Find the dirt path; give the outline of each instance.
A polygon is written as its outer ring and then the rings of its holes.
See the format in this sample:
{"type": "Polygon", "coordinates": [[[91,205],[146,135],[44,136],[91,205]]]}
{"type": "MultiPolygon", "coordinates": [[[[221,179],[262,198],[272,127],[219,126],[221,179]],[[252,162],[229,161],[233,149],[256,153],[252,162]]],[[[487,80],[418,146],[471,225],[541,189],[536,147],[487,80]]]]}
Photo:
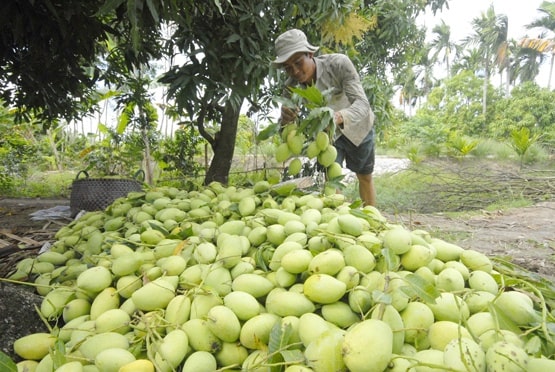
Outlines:
{"type": "Polygon", "coordinates": [[[555,277],[555,201],[540,203],[530,207],[508,209],[504,211],[488,212],[484,211],[470,216],[453,218],[443,214],[423,214],[392,216],[387,217],[392,221],[399,222],[412,229],[423,229],[438,237],[466,248],[478,250],[492,256],[500,257],[533,271],[549,277],[555,277]]]}

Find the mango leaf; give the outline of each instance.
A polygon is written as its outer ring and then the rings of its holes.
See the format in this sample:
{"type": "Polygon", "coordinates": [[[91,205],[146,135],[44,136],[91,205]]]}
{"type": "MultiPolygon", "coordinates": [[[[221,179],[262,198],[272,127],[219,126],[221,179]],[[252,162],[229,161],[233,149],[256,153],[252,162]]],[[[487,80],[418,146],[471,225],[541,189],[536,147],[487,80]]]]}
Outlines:
{"type": "Polygon", "coordinates": [[[241,36],[239,34],[235,33],[233,33],[233,34],[226,38],[226,43],[231,44],[241,39],[241,36]]]}
{"type": "Polygon", "coordinates": [[[267,264],[267,260],[266,259],[267,255],[272,253],[273,247],[269,245],[261,245],[256,251],[254,255],[255,262],[257,267],[261,268],[261,269],[266,272],[270,270],[267,264]],[[267,251],[270,250],[268,254],[267,251]]]}
{"type": "Polygon", "coordinates": [[[17,372],[18,370],[15,362],[11,360],[11,359],[8,355],[1,351],[0,352],[0,369],[1,371],[10,372],[17,372]]]}
{"type": "Polygon", "coordinates": [[[99,15],[103,15],[114,10],[120,6],[125,0],[111,0],[104,2],[104,3],[95,15],[97,16],[99,15]]]}
{"type": "Polygon", "coordinates": [[[104,124],[103,123],[99,123],[97,126],[98,131],[103,134],[109,134],[110,130],[110,128],[104,124]]]}
{"type": "Polygon", "coordinates": [[[366,32],[376,29],[378,26],[377,15],[372,15],[367,17],[361,14],[351,12],[345,16],[342,22],[338,22],[334,17],[330,17],[322,24],[322,38],[327,42],[347,45],[351,45],[357,41],[355,40],[361,40],[366,32]]]}
{"type": "Polygon", "coordinates": [[[398,255],[397,255],[391,250],[387,248],[383,248],[381,252],[386,265],[386,266],[387,271],[396,271],[400,264],[400,260],[398,255]]]}
{"type": "Polygon", "coordinates": [[[268,345],[270,354],[275,353],[283,349],[286,349],[290,339],[293,333],[291,323],[286,323],[282,326],[281,322],[276,322],[271,331],[269,340],[268,345]]]}
{"type": "Polygon", "coordinates": [[[425,302],[430,303],[435,303],[435,299],[439,296],[439,292],[435,286],[425,280],[421,277],[415,274],[409,274],[404,277],[404,281],[409,284],[409,287],[403,287],[400,289],[408,295],[415,295],[420,298],[425,302]]]}
{"type": "Polygon", "coordinates": [[[273,100],[274,102],[278,103],[287,107],[295,107],[299,105],[291,98],[279,96],[280,97],[274,97],[273,100]]]}
{"type": "Polygon", "coordinates": [[[391,295],[379,290],[373,290],[372,293],[372,299],[374,303],[382,303],[387,305],[391,305],[392,303],[392,297],[391,295]]]}
{"type": "Polygon", "coordinates": [[[259,142],[266,140],[272,137],[278,133],[281,126],[277,123],[272,123],[265,128],[261,131],[259,133],[256,137],[256,141],[259,142]]]}
{"type": "Polygon", "coordinates": [[[181,231],[186,234],[186,237],[190,237],[190,236],[194,235],[194,233],[193,224],[185,224],[186,228],[185,228],[181,231]]]}
{"type": "Polygon", "coordinates": [[[51,353],[53,364],[55,368],[56,369],[60,367],[66,363],[67,361],[65,354],[65,346],[64,342],[59,339],[58,339],[55,344],[53,349],[51,353]]]}
{"type": "Polygon", "coordinates": [[[492,302],[488,304],[489,311],[491,314],[497,321],[499,328],[508,330],[518,335],[522,333],[521,329],[496,305],[492,302]]]}
{"type": "Polygon", "coordinates": [[[123,134],[125,131],[127,127],[130,122],[130,118],[128,112],[124,109],[119,117],[117,126],[116,131],[119,134],[123,134]]]}
{"type": "Polygon", "coordinates": [[[271,330],[268,344],[269,358],[268,362],[271,364],[270,371],[274,372],[280,372],[281,368],[280,364],[284,361],[283,357],[280,351],[285,348],[288,342],[288,339],[291,335],[291,325],[287,324],[283,327],[281,326],[281,322],[276,322],[271,330]]]}
{"type": "Polygon", "coordinates": [[[492,257],[495,269],[502,275],[507,287],[508,286],[520,286],[523,279],[527,284],[531,284],[541,290],[542,294],[547,302],[555,300],[555,286],[553,282],[545,278],[540,275],[511,262],[499,257],[492,257]]]}
{"type": "Polygon", "coordinates": [[[214,3],[218,8],[220,13],[223,14],[223,10],[221,6],[221,2],[219,0],[215,0],[214,3]]]}
{"type": "Polygon", "coordinates": [[[356,216],[359,216],[366,219],[368,218],[367,214],[366,214],[358,209],[361,208],[362,208],[362,203],[363,203],[361,199],[358,199],[354,201],[349,205],[349,208],[351,208],[350,213],[356,216]]]}
{"type": "Polygon", "coordinates": [[[152,17],[157,24],[159,21],[159,16],[156,7],[153,2],[153,0],[146,0],[147,5],[152,17]]]}
{"type": "Polygon", "coordinates": [[[282,350],[280,353],[286,363],[286,364],[303,363],[305,359],[302,351],[298,349],[294,349],[292,350],[282,350]]]}
{"type": "Polygon", "coordinates": [[[300,130],[308,136],[311,137],[315,137],[318,133],[327,129],[329,126],[332,133],[334,130],[333,125],[333,118],[334,112],[331,108],[327,107],[319,107],[311,110],[309,114],[306,119],[302,120],[299,126],[300,130]]]}
{"type": "Polygon", "coordinates": [[[156,230],[162,233],[166,236],[169,235],[169,232],[162,226],[153,222],[147,221],[148,225],[154,230],[156,230]]]}
{"type": "Polygon", "coordinates": [[[538,357],[541,356],[542,349],[542,344],[541,340],[539,336],[535,335],[535,336],[530,337],[524,346],[525,351],[530,355],[533,355],[538,357]]]}
{"type": "Polygon", "coordinates": [[[332,179],[329,180],[325,182],[325,185],[332,187],[338,190],[344,190],[346,187],[347,186],[340,181],[345,177],[343,176],[339,176],[339,177],[332,179]]]}
{"type": "MultiPolygon", "coordinates": [[[[372,227],[373,231],[377,232],[381,231],[385,229],[387,225],[387,221],[382,215],[377,215],[370,210],[366,209],[367,207],[363,210],[357,209],[351,209],[350,213],[360,218],[362,218],[369,222],[370,226],[372,227]]],[[[363,204],[360,200],[359,205],[363,204]]],[[[355,205],[357,204],[352,203],[355,205]]]]}
{"type": "MultiPolygon", "coordinates": [[[[544,325],[545,330],[536,330],[537,334],[532,337],[536,338],[537,337],[540,343],[540,351],[537,351],[535,356],[539,357],[541,355],[552,355],[552,347],[555,343],[555,323],[549,322],[545,322],[544,325]]],[[[531,350],[533,343],[530,347],[531,350]]]]}
{"type": "Polygon", "coordinates": [[[237,202],[235,203],[231,203],[233,204],[229,205],[228,209],[232,212],[240,214],[239,207],[239,203],[237,202]]]}
{"type": "Polygon", "coordinates": [[[306,106],[310,109],[316,107],[320,107],[325,106],[326,102],[325,97],[320,90],[313,85],[304,88],[300,87],[291,87],[290,90],[294,93],[306,100],[306,106]]]}

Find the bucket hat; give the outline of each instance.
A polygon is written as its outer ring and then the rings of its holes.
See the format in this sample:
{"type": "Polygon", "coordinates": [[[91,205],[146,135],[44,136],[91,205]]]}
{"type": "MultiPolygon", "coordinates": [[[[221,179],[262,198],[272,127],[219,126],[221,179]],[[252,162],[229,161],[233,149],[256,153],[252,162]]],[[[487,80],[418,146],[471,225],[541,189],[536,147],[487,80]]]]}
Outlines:
{"type": "Polygon", "coordinates": [[[319,48],[308,43],[306,35],[301,30],[295,29],[290,29],[279,36],[275,41],[275,51],[277,58],[271,63],[275,66],[278,67],[288,60],[293,54],[300,52],[308,52],[312,53],[316,52],[319,48]]]}

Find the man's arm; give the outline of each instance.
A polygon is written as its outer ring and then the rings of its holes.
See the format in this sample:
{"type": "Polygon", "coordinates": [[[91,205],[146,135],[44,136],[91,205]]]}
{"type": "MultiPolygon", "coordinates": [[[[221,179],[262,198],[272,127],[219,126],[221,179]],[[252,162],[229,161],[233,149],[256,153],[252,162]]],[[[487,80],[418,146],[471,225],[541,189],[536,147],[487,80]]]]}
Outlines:
{"type": "MultiPolygon", "coordinates": [[[[282,104],[281,109],[280,117],[278,122],[283,126],[292,122],[296,119],[299,111],[298,107],[294,108],[288,107],[282,104]]],[[[285,85],[282,92],[282,97],[287,98],[291,98],[292,94],[290,88],[292,87],[293,81],[290,77],[285,81],[285,85]]]]}

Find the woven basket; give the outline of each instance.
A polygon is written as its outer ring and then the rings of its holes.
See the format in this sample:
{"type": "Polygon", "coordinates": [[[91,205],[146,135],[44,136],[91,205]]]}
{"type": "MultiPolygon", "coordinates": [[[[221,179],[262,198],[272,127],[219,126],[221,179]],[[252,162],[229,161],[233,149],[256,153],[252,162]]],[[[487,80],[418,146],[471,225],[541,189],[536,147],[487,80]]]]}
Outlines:
{"type": "MultiPolygon", "coordinates": [[[[70,208],[73,217],[82,210],[89,211],[103,210],[112,203],[116,199],[120,197],[125,197],[130,191],[142,191],[142,183],[135,179],[89,178],[87,171],[80,171],[71,185],[70,208]],[[85,178],[79,178],[81,174],[85,174],[85,178]]],[[[136,178],[140,174],[144,176],[144,172],[140,171],[135,174],[136,178]]]]}

